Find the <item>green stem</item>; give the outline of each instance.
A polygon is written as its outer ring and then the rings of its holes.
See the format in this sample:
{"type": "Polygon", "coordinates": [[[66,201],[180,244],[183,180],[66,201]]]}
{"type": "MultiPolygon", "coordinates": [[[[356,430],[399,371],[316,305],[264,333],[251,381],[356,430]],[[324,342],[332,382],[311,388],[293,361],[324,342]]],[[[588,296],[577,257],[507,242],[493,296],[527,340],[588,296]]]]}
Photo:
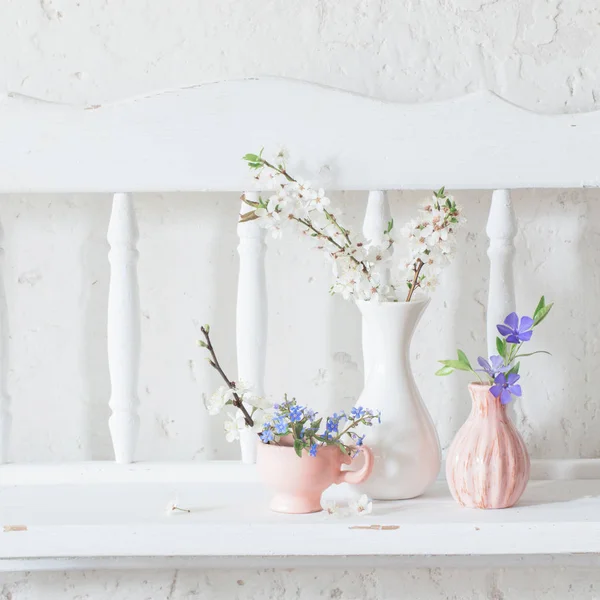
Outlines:
{"type": "Polygon", "coordinates": [[[511,344],[511,350],[509,355],[508,366],[514,361],[523,344],[523,342],[521,342],[521,343],[517,345],[515,344],[511,344]]]}
{"type": "Polygon", "coordinates": [[[479,382],[483,384],[484,382],[478,372],[471,368],[471,371],[476,375],[479,380],[479,382]]]}

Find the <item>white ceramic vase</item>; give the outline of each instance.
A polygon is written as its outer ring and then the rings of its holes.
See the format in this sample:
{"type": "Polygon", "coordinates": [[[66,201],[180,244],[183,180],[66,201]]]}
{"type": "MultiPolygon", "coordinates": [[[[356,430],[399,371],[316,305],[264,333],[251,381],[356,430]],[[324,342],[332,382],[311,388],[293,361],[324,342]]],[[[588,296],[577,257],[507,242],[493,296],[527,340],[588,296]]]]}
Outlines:
{"type": "Polygon", "coordinates": [[[362,301],[357,302],[363,318],[363,345],[366,379],[364,389],[356,405],[381,411],[381,423],[366,429],[367,437],[365,441],[373,451],[375,461],[371,477],[359,487],[362,492],[377,500],[396,500],[412,498],[421,495],[436,478],[441,467],[441,454],[438,436],[431,418],[422,400],[410,367],[410,344],[416,327],[429,302],[428,297],[407,302],[380,302],[362,301]]]}

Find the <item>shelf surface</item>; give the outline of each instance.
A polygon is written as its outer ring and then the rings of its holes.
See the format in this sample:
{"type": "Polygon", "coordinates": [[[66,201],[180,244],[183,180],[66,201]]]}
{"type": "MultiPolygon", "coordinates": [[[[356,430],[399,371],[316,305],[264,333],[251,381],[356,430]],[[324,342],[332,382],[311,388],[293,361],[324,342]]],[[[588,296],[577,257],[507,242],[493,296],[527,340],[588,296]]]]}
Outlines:
{"type": "MultiPolygon", "coordinates": [[[[531,481],[518,506],[507,510],[486,511],[461,508],[451,499],[445,482],[437,482],[424,497],[407,501],[374,503],[371,516],[285,515],[269,512],[267,493],[251,474],[238,484],[221,477],[219,481],[147,481],[142,477],[133,482],[113,481],[51,484],[11,483],[0,485],[0,570],[149,566],[153,565],[202,566],[262,565],[266,566],[411,564],[430,566],[448,561],[466,564],[526,564],[543,561],[555,564],[586,560],[600,565],[600,480],[531,481]],[[168,504],[174,502],[192,512],[167,513],[168,504]]],[[[341,486],[332,488],[327,494],[343,502],[353,494],[349,488],[341,486]]]]}

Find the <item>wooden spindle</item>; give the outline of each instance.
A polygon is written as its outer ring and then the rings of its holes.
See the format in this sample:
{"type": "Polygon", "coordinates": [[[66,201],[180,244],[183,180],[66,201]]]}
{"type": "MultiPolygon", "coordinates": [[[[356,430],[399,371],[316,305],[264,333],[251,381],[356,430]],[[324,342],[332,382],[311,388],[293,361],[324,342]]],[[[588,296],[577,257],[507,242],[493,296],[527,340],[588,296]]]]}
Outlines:
{"type": "MultiPolygon", "coordinates": [[[[239,237],[238,251],[240,260],[239,269],[236,318],[236,331],[238,378],[252,385],[258,394],[264,394],[264,381],[266,357],[267,327],[267,299],[265,265],[265,230],[253,221],[238,224],[237,232],[239,237]]],[[[246,463],[254,463],[256,459],[256,435],[249,432],[241,437],[242,461],[246,463]]],[[[256,201],[259,195],[254,192],[246,192],[247,199],[256,201]]],[[[250,210],[248,205],[242,202],[242,213],[250,210]]]]}
{"type": "MultiPolygon", "coordinates": [[[[368,243],[376,245],[383,243],[384,232],[391,217],[391,212],[386,192],[382,191],[370,191],[369,193],[365,217],[363,224],[363,234],[368,243]]],[[[364,376],[366,381],[368,375],[371,355],[371,343],[368,330],[365,327],[363,318],[362,331],[362,340],[363,356],[364,376]]],[[[381,283],[385,285],[389,284],[390,273],[388,268],[381,267],[379,272],[381,279],[381,283]]]]}
{"type": "Polygon", "coordinates": [[[138,236],[138,229],[131,194],[118,193],[114,196],[107,238],[110,245],[109,259],[111,267],[111,273],[108,303],[108,359],[111,383],[111,395],[109,404],[112,412],[109,422],[116,462],[121,463],[132,463],[139,429],[138,403],[138,378],[140,351],[140,311],[137,266],[138,253],[136,247],[138,236]]]}
{"type": "Polygon", "coordinates": [[[0,223],[0,464],[8,462],[9,441],[11,429],[12,418],[10,410],[10,398],[7,388],[8,360],[8,325],[7,304],[4,283],[4,231],[0,223]]]}
{"type": "Polygon", "coordinates": [[[515,252],[514,240],[517,230],[516,221],[509,190],[494,190],[492,197],[490,211],[486,229],[489,240],[488,254],[490,261],[490,273],[487,318],[487,332],[488,352],[489,356],[497,354],[495,339],[498,335],[496,325],[502,322],[507,315],[516,310],[513,264],[515,252]]]}

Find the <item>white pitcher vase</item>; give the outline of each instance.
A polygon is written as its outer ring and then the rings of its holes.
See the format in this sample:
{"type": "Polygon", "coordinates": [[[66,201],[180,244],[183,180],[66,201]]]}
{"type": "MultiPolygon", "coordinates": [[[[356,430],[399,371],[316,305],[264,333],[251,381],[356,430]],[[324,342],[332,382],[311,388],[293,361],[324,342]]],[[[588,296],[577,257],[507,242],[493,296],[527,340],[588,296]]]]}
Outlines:
{"type": "Polygon", "coordinates": [[[367,429],[367,443],[373,452],[375,460],[371,477],[359,487],[362,492],[377,500],[396,500],[412,498],[421,495],[436,478],[441,467],[441,454],[438,436],[431,418],[422,400],[410,367],[410,344],[416,327],[429,302],[428,297],[407,302],[385,302],[361,301],[357,302],[363,318],[363,350],[366,362],[365,366],[366,380],[364,389],[356,405],[381,411],[381,423],[367,429]]]}

